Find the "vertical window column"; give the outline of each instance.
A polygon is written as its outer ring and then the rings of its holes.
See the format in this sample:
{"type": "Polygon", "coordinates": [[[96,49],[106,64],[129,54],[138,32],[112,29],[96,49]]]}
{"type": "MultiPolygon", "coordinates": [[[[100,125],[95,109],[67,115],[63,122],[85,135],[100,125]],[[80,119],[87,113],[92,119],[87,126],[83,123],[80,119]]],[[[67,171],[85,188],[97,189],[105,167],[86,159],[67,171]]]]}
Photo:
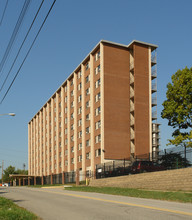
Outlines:
{"type": "Polygon", "coordinates": [[[104,51],[104,47],[102,43],[100,43],[100,84],[101,82],[100,86],[101,100],[100,99],[101,106],[100,104],[101,108],[101,118],[100,116],[101,120],[101,163],[104,163],[104,68],[103,70],[104,62],[104,55],[103,57],[104,51]]]}
{"type": "Polygon", "coordinates": [[[71,98],[70,90],[70,82],[71,81],[67,80],[67,98],[68,96],[67,101],[67,110],[68,108],[67,115],[67,119],[68,117],[67,124],[67,132],[68,130],[67,137],[68,141],[67,145],[68,153],[68,170],[66,171],[70,172],[70,139],[71,141],[70,132],[71,134],[70,129],[70,124],[71,120],[70,113],[70,96],[71,98]]]}
{"type": "Polygon", "coordinates": [[[74,73],[74,171],[76,171],[77,167],[77,73],[74,73]]]}
{"type": "Polygon", "coordinates": [[[39,175],[42,176],[43,175],[42,171],[43,167],[42,160],[42,111],[40,111],[39,114],[39,126],[38,124],[39,132],[39,141],[40,139],[39,143],[40,153],[40,158],[39,156],[40,162],[39,160],[40,163],[39,168],[40,166],[40,171],[39,175]]]}
{"type": "Polygon", "coordinates": [[[58,175],[59,171],[59,95],[60,94],[56,93],[56,172],[58,175]]]}
{"type": "Polygon", "coordinates": [[[85,137],[85,128],[86,130],[85,125],[85,67],[82,63],[81,65],[82,77],[82,170],[84,174],[86,171],[85,164],[86,160],[85,155],[85,144],[86,146],[85,137]]]}
{"type": "Polygon", "coordinates": [[[61,153],[62,157],[61,158],[62,162],[61,160],[62,168],[62,172],[66,171],[64,169],[65,166],[64,161],[64,88],[62,85],[61,90],[61,153]]]}
{"type": "MultiPolygon", "coordinates": [[[[47,173],[47,164],[49,164],[48,157],[46,161],[46,154],[47,156],[46,151],[47,147],[46,146],[46,110],[44,106],[43,108],[43,153],[44,151],[43,158],[43,168],[44,170],[43,175],[45,175],[46,177],[47,173]]],[[[48,149],[47,152],[48,154],[48,149]]]]}
{"type": "Polygon", "coordinates": [[[51,173],[54,173],[54,100],[52,96],[51,101],[51,152],[52,156],[51,165],[51,173]]]}
{"type": "Polygon", "coordinates": [[[92,54],[90,56],[90,124],[91,132],[90,136],[91,148],[91,169],[93,172],[95,165],[94,161],[95,155],[94,145],[95,141],[94,138],[95,134],[94,117],[94,58],[92,54]]]}

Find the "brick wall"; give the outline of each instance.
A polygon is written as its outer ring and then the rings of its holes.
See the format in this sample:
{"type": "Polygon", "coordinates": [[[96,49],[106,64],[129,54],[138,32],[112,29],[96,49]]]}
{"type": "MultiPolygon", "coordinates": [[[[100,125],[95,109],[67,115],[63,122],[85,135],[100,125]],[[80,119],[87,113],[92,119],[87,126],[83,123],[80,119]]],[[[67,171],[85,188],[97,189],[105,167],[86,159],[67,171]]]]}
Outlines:
{"type": "Polygon", "coordinates": [[[138,174],[125,176],[108,178],[93,180],[91,180],[90,185],[90,186],[107,187],[113,187],[134,188],[144,189],[163,190],[176,190],[191,191],[192,189],[192,168],[187,168],[183,169],[180,169],[163,171],[148,173],[138,174]]]}

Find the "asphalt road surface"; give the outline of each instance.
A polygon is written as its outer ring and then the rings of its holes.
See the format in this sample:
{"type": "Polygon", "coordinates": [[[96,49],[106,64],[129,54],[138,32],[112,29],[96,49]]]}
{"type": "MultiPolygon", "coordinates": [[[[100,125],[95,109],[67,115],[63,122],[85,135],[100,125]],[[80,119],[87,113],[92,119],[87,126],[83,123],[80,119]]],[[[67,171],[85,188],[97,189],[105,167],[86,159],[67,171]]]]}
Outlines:
{"type": "Polygon", "coordinates": [[[169,220],[192,219],[192,204],[188,204],[155,200],[149,199],[144,199],[120,196],[107,195],[94,193],[78,192],[67,191],[62,188],[39,188],[17,187],[9,187],[7,188],[0,188],[0,196],[8,198],[14,201],[18,205],[27,209],[34,213],[43,219],[48,220],[74,220],[72,219],[85,220],[101,219],[108,220],[150,220],[148,219],[157,220],[169,220]]]}

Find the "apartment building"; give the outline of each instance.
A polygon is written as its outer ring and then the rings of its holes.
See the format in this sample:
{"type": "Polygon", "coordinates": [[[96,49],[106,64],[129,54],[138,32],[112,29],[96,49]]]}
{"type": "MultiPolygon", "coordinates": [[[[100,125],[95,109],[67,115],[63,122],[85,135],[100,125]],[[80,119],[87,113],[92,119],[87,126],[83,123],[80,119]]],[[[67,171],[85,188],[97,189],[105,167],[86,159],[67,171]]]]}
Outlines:
{"type": "Polygon", "coordinates": [[[128,45],[124,45],[107,41],[101,40],[76,69],[72,73],[60,87],[31,120],[28,124],[28,163],[29,175],[40,176],[45,176],[79,170],[83,172],[94,171],[97,164],[103,163],[109,160],[113,160],[126,159],[131,160],[139,156],[144,155],[153,159],[158,151],[159,143],[159,124],[156,123],[157,118],[156,109],[157,103],[156,94],[157,88],[156,79],[157,75],[156,66],[156,45],[146,43],[134,40],[128,45]]]}

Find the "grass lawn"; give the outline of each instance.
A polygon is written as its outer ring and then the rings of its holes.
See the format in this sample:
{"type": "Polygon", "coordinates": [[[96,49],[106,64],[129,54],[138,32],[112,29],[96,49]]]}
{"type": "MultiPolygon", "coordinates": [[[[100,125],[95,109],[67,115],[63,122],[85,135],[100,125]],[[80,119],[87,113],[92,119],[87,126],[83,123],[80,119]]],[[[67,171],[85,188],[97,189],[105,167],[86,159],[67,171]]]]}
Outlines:
{"type": "Polygon", "coordinates": [[[78,186],[79,187],[75,187],[65,188],[65,190],[77,191],[92,192],[108,194],[117,195],[134,197],[143,198],[156,199],[161,200],[174,201],[188,203],[192,203],[192,192],[188,192],[178,191],[177,192],[173,191],[153,191],[136,189],[124,188],[108,187],[104,187],[78,186]]]}
{"type": "Polygon", "coordinates": [[[12,201],[2,197],[0,197],[0,220],[39,220],[41,219],[32,213],[14,204],[12,201]]]}

